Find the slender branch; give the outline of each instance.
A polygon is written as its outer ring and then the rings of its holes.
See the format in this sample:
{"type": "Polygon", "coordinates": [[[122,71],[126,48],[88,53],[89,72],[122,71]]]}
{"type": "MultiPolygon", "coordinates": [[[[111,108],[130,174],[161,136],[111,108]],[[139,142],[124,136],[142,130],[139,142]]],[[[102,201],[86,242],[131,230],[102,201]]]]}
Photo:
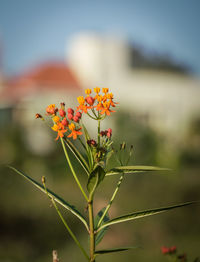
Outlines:
{"type": "Polygon", "coordinates": [[[101,224],[104,218],[111,206],[118,191],[122,182],[124,177],[124,172],[120,177],[119,182],[118,180],[117,186],[109,202],[109,203],[106,208],[98,223],[97,227],[99,227],[101,224]]]}
{"type": "Polygon", "coordinates": [[[65,227],[73,239],[84,255],[88,261],[90,261],[88,256],[86,252],[74,234],[68,225],[66,221],[62,215],[53,197],[49,195],[47,190],[45,182],[45,178],[43,176],[42,178],[42,182],[47,195],[51,201],[57,212],[65,227]]]}
{"type": "Polygon", "coordinates": [[[88,198],[80,183],[80,182],[76,174],[72,165],[69,157],[64,143],[62,138],[60,138],[62,145],[65,155],[66,158],[70,168],[75,180],[81,191],[83,195],[87,202],[88,202],[88,198]]]}
{"type": "Polygon", "coordinates": [[[87,115],[94,120],[96,120],[98,119],[92,116],[87,112],[87,115]]]}

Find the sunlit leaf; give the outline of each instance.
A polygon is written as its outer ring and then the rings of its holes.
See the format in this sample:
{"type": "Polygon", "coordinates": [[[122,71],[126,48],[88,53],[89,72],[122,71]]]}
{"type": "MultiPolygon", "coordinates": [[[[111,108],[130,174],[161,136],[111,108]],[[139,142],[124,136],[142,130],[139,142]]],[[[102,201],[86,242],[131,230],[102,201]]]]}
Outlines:
{"type": "MultiPolygon", "coordinates": [[[[100,243],[104,236],[107,231],[108,227],[106,227],[104,228],[95,235],[95,244],[96,246],[100,243]]],[[[101,209],[96,216],[94,220],[94,226],[95,230],[96,230],[98,223],[102,216],[106,208],[107,207],[105,207],[101,209]]],[[[102,223],[100,224],[103,224],[108,221],[109,221],[109,217],[108,212],[104,217],[102,223]]]]}
{"type": "Polygon", "coordinates": [[[111,225],[128,221],[141,218],[148,216],[154,215],[157,214],[173,209],[186,206],[189,205],[197,203],[200,203],[196,201],[192,201],[194,202],[188,202],[172,206],[164,207],[148,210],[136,212],[124,215],[110,220],[103,225],[101,225],[98,229],[98,231],[102,230],[103,228],[111,225]]]}
{"type": "MultiPolygon", "coordinates": [[[[72,205],[68,203],[59,196],[55,194],[55,193],[48,189],[47,188],[48,195],[51,197],[58,203],[75,215],[75,216],[81,220],[81,221],[85,226],[88,231],[88,226],[86,221],[85,219],[77,209],[72,205]]],[[[39,183],[27,175],[22,172],[11,166],[7,166],[11,169],[20,175],[31,183],[39,189],[44,193],[46,194],[46,192],[42,184],[39,183]]]]}
{"type": "Polygon", "coordinates": [[[157,167],[153,166],[119,166],[121,167],[116,167],[106,172],[106,176],[121,174],[121,173],[128,174],[133,174],[146,172],[151,171],[171,171],[170,169],[166,168],[157,167]]]}

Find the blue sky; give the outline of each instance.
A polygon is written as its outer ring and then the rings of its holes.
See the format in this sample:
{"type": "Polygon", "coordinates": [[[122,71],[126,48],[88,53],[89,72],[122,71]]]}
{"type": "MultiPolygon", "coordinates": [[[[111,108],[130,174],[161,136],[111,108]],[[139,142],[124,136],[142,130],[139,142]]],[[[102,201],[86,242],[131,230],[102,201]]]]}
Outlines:
{"type": "Polygon", "coordinates": [[[171,54],[174,58],[187,64],[200,76],[200,0],[194,0],[99,0],[56,0],[0,0],[0,42],[3,46],[3,63],[4,71],[8,74],[19,73],[34,64],[55,58],[60,59],[64,59],[67,45],[72,35],[82,31],[94,31],[103,34],[111,34],[123,36],[131,41],[139,43],[148,49],[157,52],[162,52],[171,54]]]}

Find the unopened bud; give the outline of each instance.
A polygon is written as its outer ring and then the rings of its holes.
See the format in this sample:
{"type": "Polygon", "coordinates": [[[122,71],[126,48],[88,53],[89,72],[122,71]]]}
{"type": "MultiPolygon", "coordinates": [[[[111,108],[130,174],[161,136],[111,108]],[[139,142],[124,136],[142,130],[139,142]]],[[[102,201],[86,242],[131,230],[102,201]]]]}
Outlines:
{"type": "Polygon", "coordinates": [[[64,127],[68,126],[69,123],[68,122],[66,118],[66,116],[61,122],[63,125],[64,126],[66,126],[64,127]]]}
{"type": "Polygon", "coordinates": [[[76,116],[80,119],[82,117],[82,113],[81,112],[77,112],[75,116],[76,116]]]}
{"type": "Polygon", "coordinates": [[[46,181],[45,176],[42,176],[42,182],[44,185],[46,181]]]}
{"type": "Polygon", "coordinates": [[[69,113],[68,114],[67,116],[69,120],[72,120],[73,118],[73,114],[69,113]]]}
{"type": "Polygon", "coordinates": [[[60,110],[59,108],[59,113],[61,117],[65,117],[66,113],[62,108],[60,110]]]}
{"type": "Polygon", "coordinates": [[[72,108],[68,108],[67,111],[68,113],[73,115],[74,114],[74,110],[72,108]]]}
{"type": "Polygon", "coordinates": [[[79,122],[79,118],[75,115],[73,118],[73,121],[77,123],[79,122]]]}
{"type": "Polygon", "coordinates": [[[60,103],[61,109],[65,110],[65,103],[63,102],[60,103]]]}
{"type": "Polygon", "coordinates": [[[36,120],[37,119],[39,118],[43,119],[42,115],[38,113],[35,115],[36,120]]]}
{"type": "Polygon", "coordinates": [[[95,100],[93,97],[89,96],[88,95],[85,99],[85,100],[89,105],[93,105],[95,100]]]}

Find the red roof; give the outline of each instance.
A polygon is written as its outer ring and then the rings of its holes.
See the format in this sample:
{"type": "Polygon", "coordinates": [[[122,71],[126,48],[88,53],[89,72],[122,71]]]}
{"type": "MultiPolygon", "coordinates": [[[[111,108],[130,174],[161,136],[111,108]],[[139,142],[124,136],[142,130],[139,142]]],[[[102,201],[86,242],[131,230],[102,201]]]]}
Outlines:
{"type": "Polygon", "coordinates": [[[40,92],[47,91],[60,90],[68,92],[78,91],[82,89],[76,78],[67,65],[61,62],[48,62],[50,63],[45,63],[38,66],[28,71],[23,74],[11,78],[7,81],[6,86],[1,95],[1,98],[6,99],[17,101],[30,94],[40,92]]]}

